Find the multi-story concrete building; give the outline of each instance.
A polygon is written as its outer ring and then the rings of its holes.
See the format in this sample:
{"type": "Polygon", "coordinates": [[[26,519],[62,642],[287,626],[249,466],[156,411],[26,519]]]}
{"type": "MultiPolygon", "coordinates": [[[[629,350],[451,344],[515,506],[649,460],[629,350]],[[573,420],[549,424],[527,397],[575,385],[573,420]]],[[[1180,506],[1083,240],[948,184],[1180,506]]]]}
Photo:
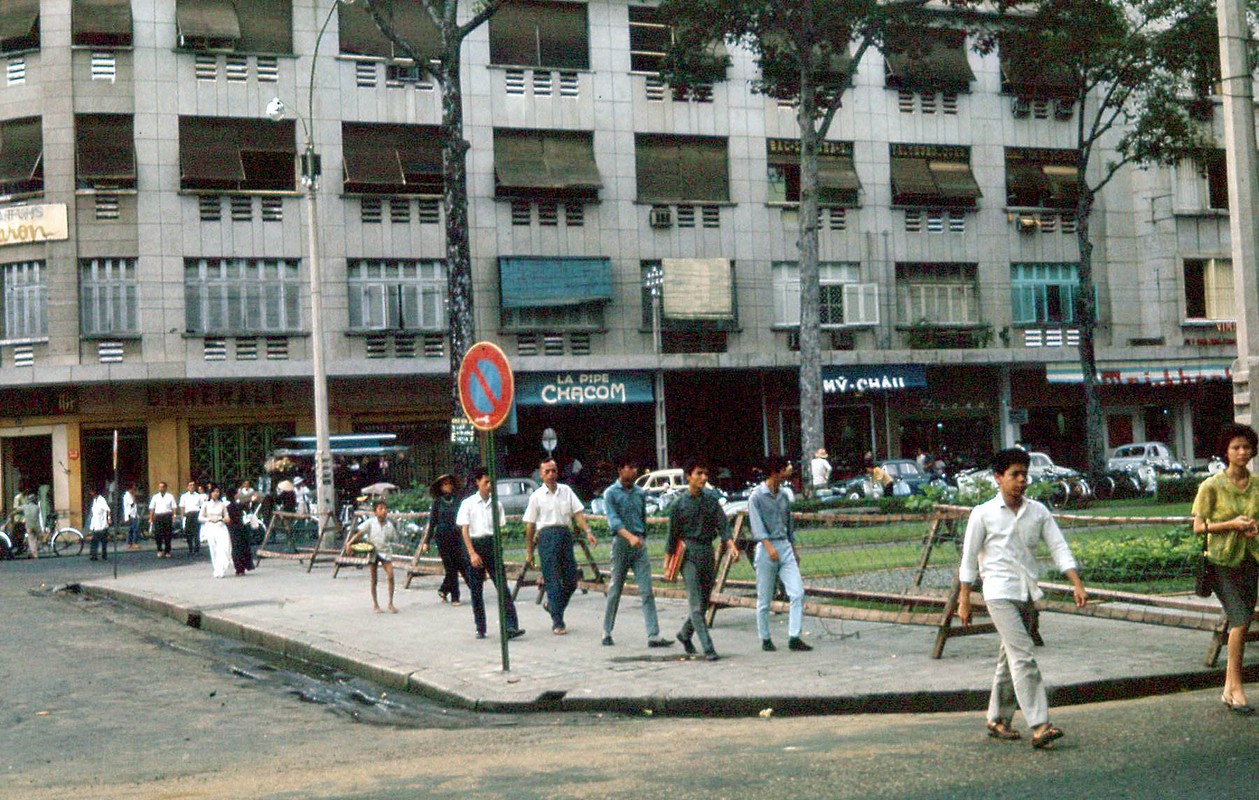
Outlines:
{"type": "MultiPolygon", "coordinates": [[[[450,424],[437,90],[421,71],[397,59],[359,7],[321,0],[4,0],[0,5],[0,270],[4,326],[0,341],[0,454],[5,499],[21,485],[51,484],[57,507],[79,511],[83,486],[108,479],[113,431],[120,430],[124,482],[253,476],[276,437],[311,431],[308,267],[296,158],[307,123],[323,164],[318,234],[324,263],[324,319],[334,432],[393,430],[416,447],[411,467],[419,477],[441,469],[450,424]],[[264,110],[276,95],[303,118],[273,123],[264,110]]],[[[662,372],[671,458],[699,453],[738,470],[769,452],[798,450],[795,117],[792,109],[751,91],[757,65],[738,48],[723,81],[680,99],[653,74],[670,33],[647,4],[596,0],[514,5],[466,41],[464,77],[477,335],[503,345],[518,375],[518,433],[501,439],[511,469],[531,469],[544,427],[558,432],[558,455],[591,465],[628,447],[654,462],[656,371],[662,372]],[[661,279],[659,356],[647,277],[661,279]]],[[[1016,439],[1047,449],[1063,462],[1080,461],[1081,417],[1072,311],[1077,255],[1070,195],[1073,106],[1057,101],[1036,69],[972,51],[960,37],[940,40],[930,71],[902,56],[867,53],[822,153],[822,270],[827,446],[839,460],[924,449],[974,456],[1016,439]]],[[[1100,303],[1099,354],[1110,443],[1162,438],[1186,458],[1206,456],[1205,439],[1230,414],[1231,266],[1221,162],[1126,173],[1106,189],[1093,220],[1100,303]]],[[[426,41],[427,24],[400,4],[398,21],[412,41],[426,41]]]]}

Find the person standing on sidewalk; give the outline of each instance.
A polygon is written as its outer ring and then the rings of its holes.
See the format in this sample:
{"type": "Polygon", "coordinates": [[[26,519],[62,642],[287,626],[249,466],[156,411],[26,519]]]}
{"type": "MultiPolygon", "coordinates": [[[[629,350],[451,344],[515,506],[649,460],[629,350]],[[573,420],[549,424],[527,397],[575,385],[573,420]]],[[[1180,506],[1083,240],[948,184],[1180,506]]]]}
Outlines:
{"type": "Polygon", "coordinates": [[[754,559],[757,589],[756,618],[763,651],[776,651],[769,629],[769,611],[777,583],[781,579],[790,604],[788,623],[788,648],[794,651],[809,651],[813,648],[801,639],[804,590],[798,558],[796,554],[790,495],[785,486],[792,472],[792,463],[779,456],[771,456],[766,463],[766,480],[752,491],[748,503],[748,517],[756,547],[754,559]]]}
{"type": "Polygon", "coordinates": [[[810,475],[812,486],[814,490],[825,488],[829,485],[833,469],[828,459],[829,455],[825,448],[819,448],[815,453],[810,463],[810,475]]]}
{"type": "Polygon", "coordinates": [[[167,491],[167,485],[164,481],[158,483],[158,491],[149,501],[149,522],[157,547],[157,557],[171,559],[171,546],[173,535],[173,519],[177,504],[176,498],[167,491]]]}
{"type": "Polygon", "coordinates": [[[558,482],[558,464],[553,458],[540,463],[539,472],[544,484],[531,494],[522,518],[526,526],[526,569],[532,566],[535,542],[540,552],[541,568],[554,635],[563,635],[567,633],[564,617],[565,610],[578,585],[578,572],[573,551],[574,542],[572,526],[580,527],[585,534],[589,545],[593,547],[598,543],[584,516],[582,504],[570,487],[558,482]]]}
{"type": "Polygon", "coordinates": [[[667,552],[673,553],[678,546],[685,545],[682,573],[688,596],[689,614],[676,637],[689,655],[697,652],[691,636],[698,635],[706,660],[716,661],[719,657],[713,646],[705,619],[706,610],[715,580],[713,540],[719,537],[734,563],[739,557],[732,537],[729,524],[716,493],[707,489],[708,469],[704,463],[696,460],[685,467],[687,488],[672,505],[669,512],[670,530],[667,552]]]}
{"type": "Polygon", "coordinates": [[[211,486],[210,495],[199,507],[199,527],[204,536],[211,560],[213,578],[222,578],[226,576],[230,560],[230,536],[227,525],[228,521],[228,505],[222,498],[220,487],[211,486]]]}
{"type": "Polygon", "coordinates": [[[1221,603],[1227,620],[1227,663],[1221,700],[1234,713],[1249,716],[1255,711],[1247,701],[1244,686],[1244,648],[1256,605],[1259,583],[1259,484],[1247,467],[1256,454],[1259,437],[1250,426],[1235,424],[1225,428],[1220,444],[1227,466],[1200,484],[1191,512],[1195,534],[1205,536],[1207,557],[1213,571],[1213,591],[1221,603]]]}
{"type": "Polygon", "coordinates": [[[651,560],[646,548],[646,492],[633,483],[638,473],[638,465],[632,458],[624,457],[617,462],[618,479],[603,492],[609,530],[612,534],[610,573],[603,627],[603,646],[614,645],[612,634],[627,573],[632,566],[639,591],[649,647],[666,647],[672,644],[670,640],[661,637],[651,579],[651,560]]]}
{"type": "Polygon", "coordinates": [[[199,554],[201,540],[199,534],[200,528],[199,513],[202,504],[207,498],[199,492],[195,481],[188,481],[186,491],[179,497],[179,505],[183,518],[183,533],[189,555],[199,554]]]}
{"type": "Polygon", "coordinates": [[[461,575],[470,586],[470,580],[466,571],[468,556],[464,551],[465,546],[456,519],[459,508],[456,504],[454,495],[455,479],[451,474],[442,474],[430,486],[430,493],[433,498],[426,530],[422,538],[420,549],[422,553],[428,553],[430,540],[435,540],[445,573],[438,591],[442,601],[457,606],[461,605],[459,580],[461,575]]]}
{"type": "Polygon", "coordinates": [[[123,521],[127,526],[127,534],[126,545],[129,550],[140,549],[138,502],[138,487],[133,484],[125,492],[123,498],[123,521]]]}
{"type": "Polygon", "coordinates": [[[374,505],[374,515],[364,520],[346,542],[345,546],[346,552],[350,552],[351,545],[361,539],[372,545],[373,549],[369,558],[370,576],[370,589],[374,610],[377,614],[382,611],[377,599],[378,565],[382,565],[387,576],[388,599],[387,610],[391,613],[399,613],[393,602],[395,586],[394,569],[392,563],[393,546],[398,537],[394,523],[388,519],[388,504],[383,500],[378,500],[374,505]]]}
{"type": "MultiPolygon", "coordinates": [[[[479,468],[473,472],[473,481],[478,490],[462,501],[456,515],[456,524],[460,527],[464,550],[467,560],[464,572],[469,587],[477,639],[486,639],[487,627],[483,588],[487,574],[504,600],[507,639],[514,639],[525,634],[519,627],[517,614],[509,584],[499,584],[494,545],[494,519],[492,512],[491,480],[485,468],[479,468]]],[[[506,520],[503,506],[499,502],[495,508],[500,524],[506,520]]]]}
{"type": "Polygon", "coordinates": [[[101,560],[108,560],[108,546],[110,519],[110,511],[108,502],[102,493],[92,489],[91,493],[93,498],[90,506],[89,535],[91,540],[90,547],[90,561],[96,561],[98,546],[101,554],[101,560]]]}
{"type": "Polygon", "coordinates": [[[1064,734],[1049,722],[1047,696],[1033,649],[1034,643],[1027,626],[1037,600],[1044,596],[1037,579],[1036,546],[1045,543],[1058,570],[1071,581],[1076,607],[1083,607],[1088,597],[1068,545],[1051,513],[1039,502],[1024,496],[1028,481],[1029,453],[1017,447],[996,452],[991,465],[999,490],[996,497],[972,509],[964,538],[959,576],[960,586],[957,615],[967,627],[971,619],[971,588],[977,577],[982,577],[984,602],[1001,640],[1000,649],[987,716],[989,737],[1011,741],[1022,737],[1011,725],[1015,708],[1021,708],[1025,721],[1032,730],[1032,746],[1041,749],[1064,734]]]}

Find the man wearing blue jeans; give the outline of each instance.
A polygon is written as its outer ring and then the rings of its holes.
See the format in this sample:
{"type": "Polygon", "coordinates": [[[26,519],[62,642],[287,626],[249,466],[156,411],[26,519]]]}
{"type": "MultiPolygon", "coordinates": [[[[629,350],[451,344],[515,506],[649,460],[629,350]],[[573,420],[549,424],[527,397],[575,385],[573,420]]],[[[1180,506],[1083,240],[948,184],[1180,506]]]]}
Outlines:
{"type": "Polygon", "coordinates": [[[531,495],[522,518],[526,526],[526,569],[532,566],[535,541],[538,547],[549,612],[552,619],[553,635],[567,634],[564,612],[578,585],[578,573],[573,551],[574,542],[572,531],[574,525],[582,529],[590,546],[595,546],[597,541],[584,517],[582,504],[569,486],[558,483],[558,465],[552,458],[540,463],[539,471],[544,484],[531,495]]]}
{"type": "Polygon", "coordinates": [[[804,590],[798,560],[794,547],[794,534],[791,513],[791,499],[785,485],[792,471],[791,463],[779,456],[771,456],[767,461],[765,481],[754,489],[749,498],[748,517],[756,547],[754,562],[757,579],[757,595],[756,618],[763,651],[776,651],[769,629],[769,611],[778,579],[782,582],[790,603],[788,622],[788,648],[794,651],[809,651],[813,648],[801,639],[804,590]]]}
{"type": "Polygon", "coordinates": [[[651,561],[646,548],[646,492],[634,484],[637,473],[637,463],[631,458],[623,458],[617,463],[618,479],[603,492],[609,529],[612,533],[610,574],[604,622],[603,646],[614,645],[612,634],[627,573],[632,565],[641,600],[649,647],[669,647],[673,641],[661,637],[651,581],[651,561]]]}

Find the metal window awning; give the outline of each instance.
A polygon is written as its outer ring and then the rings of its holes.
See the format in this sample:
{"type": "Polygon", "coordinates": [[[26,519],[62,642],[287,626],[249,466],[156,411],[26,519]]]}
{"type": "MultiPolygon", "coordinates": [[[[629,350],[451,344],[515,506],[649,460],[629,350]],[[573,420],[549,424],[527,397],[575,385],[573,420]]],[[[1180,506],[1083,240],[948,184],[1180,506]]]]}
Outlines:
{"type": "Polygon", "coordinates": [[[1004,80],[1015,94],[1038,98],[1073,97],[1076,92],[1070,71],[1064,66],[1045,57],[1033,36],[1008,33],[1001,37],[999,47],[999,57],[1004,80]]]}
{"type": "MultiPolygon", "coordinates": [[[[363,5],[339,3],[338,13],[340,50],[343,53],[386,58],[405,57],[381,31],[363,5]]],[[[395,33],[405,42],[424,60],[432,60],[439,56],[441,49],[441,39],[440,32],[429,16],[422,2],[394,2],[390,7],[395,33]]]]}
{"type": "Polygon", "coordinates": [[[862,187],[855,168],[854,160],[849,157],[818,157],[818,184],[820,188],[848,191],[859,191],[862,187]]]}
{"type": "Polygon", "coordinates": [[[72,12],[72,35],[75,44],[130,44],[132,37],[132,17],[130,0],[74,0],[72,12]]]}
{"type": "Polygon", "coordinates": [[[982,193],[974,177],[969,164],[960,162],[936,161],[929,161],[928,167],[938,189],[940,196],[945,199],[964,199],[971,200],[981,197],[982,193]]]}
{"type": "Polygon", "coordinates": [[[79,115],[76,119],[76,151],[77,175],[80,180],[101,180],[134,181],[136,177],[136,163],[133,132],[133,118],[129,115],[79,115]]]}
{"type": "Polygon", "coordinates": [[[692,259],[663,259],[661,263],[664,274],[662,305],[662,315],[671,320],[732,320],[734,316],[733,291],[733,272],[731,260],[722,258],[692,259]]]}
{"type": "Polygon", "coordinates": [[[965,33],[958,31],[941,29],[910,32],[891,32],[885,58],[887,63],[889,84],[906,90],[959,93],[968,91],[970,84],[975,78],[967,57],[965,33]]]}
{"type": "Polygon", "coordinates": [[[575,192],[601,189],[602,183],[595,160],[592,135],[583,133],[497,131],[494,138],[495,174],[499,190],[508,192],[538,190],[557,192],[575,192]]]}
{"type": "Polygon", "coordinates": [[[178,0],[176,12],[176,19],[180,40],[239,40],[241,36],[241,28],[234,3],[229,0],[178,0]]]}
{"type": "Polygon", "coordinates": [[[936,183],[926,159],[901,157],[893,156],[891,163],[891,178],[894,197],[938,197],[938,192],[936,183]]]}
{"type": "Polygon", "coordinates": [[[256,119],[216,117],[179,117],[179,136],[181,177],[184,182],[240,182],[247,178],[241,155],[243,150],[253,153],[285,153],[295,159],[295,123],[291,121],[276,122],[256,119]]]}
{"type": "Polygon", "coordinates": [[[571,306],[585,303],[610,301],[612,297],[611,263],[609,258],[525,257],[500,257],[499,262],[500,300],[502,309],[537,308],[571,306]]]}
{"type": "Polygon", "coordinates": [[[344,179],[346,186],[369,191],[390,191],[403,193],[410,190],[408,176],[415,180],[427,177],[433,179],[426,182],[425,186],[441,182],[442,170],[441,143],[435,127],[363,123],[343,123],[344,179]]]}
{"type": "Polygon", "coordinates": [[[31,180],[39,170],[42,153],[42,127],[40,117],[22,119],[0,122],[0,184],[31,180]]]}
{"type": "Polygon", "coordinates": [[[20,39],[29,36],[36,25],[39,15],[39,0],[0,0],[0,42],[12,39],[20,39]]]}

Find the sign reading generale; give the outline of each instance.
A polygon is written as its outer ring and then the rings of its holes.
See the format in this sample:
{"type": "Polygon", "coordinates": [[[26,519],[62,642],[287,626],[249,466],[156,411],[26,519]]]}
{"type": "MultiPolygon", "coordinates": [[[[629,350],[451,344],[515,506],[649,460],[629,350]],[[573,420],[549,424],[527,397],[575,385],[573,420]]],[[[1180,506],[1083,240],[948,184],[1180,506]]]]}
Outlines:
{"type": "Polygon", "coordinates": [[[11,207],[0,209],[0,246],[68,239],[67,204],[61,203],[11,207]]]}
{"type": "Polygon", "coordinates": [[[518,406],[602,405],[616,405],[632,403],[647,403],[653,401],[652,379],[649,373],[611,371],[607,372],[576,372],[522,373],[516,375],[516,402],[518,406]]]}

